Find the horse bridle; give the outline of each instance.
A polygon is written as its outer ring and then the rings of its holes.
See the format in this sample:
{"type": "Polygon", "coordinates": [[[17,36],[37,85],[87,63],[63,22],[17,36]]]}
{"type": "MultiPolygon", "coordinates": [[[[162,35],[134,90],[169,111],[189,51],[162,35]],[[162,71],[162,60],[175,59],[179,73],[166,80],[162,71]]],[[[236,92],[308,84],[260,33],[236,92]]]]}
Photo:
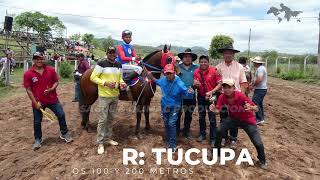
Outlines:
{"type": "MultiPolygon", "coordinates": [[[[164,62],[163,58],[166,58],[166,64],[168,64],[172,63],[174,57],[169,56],[172,54],[170,52],[169,54],[169,50],[166,54],[163,50],[162,52],[161,60],[160,64],[162,64],[159,66],[162,66],[163,60],[164,62]],[[169,63],[167,62],[170,61],[169,63]]],[[[151,65],[143,61],[141,61],[141,64],[144,66],[154,70],[155,71],[150,71],[153,73],[161,73],[163,72],[163,68],[159,68],[151,65]]]]}
{"type": "MultiPolygon", "coordinates": [[[[147,63],[142,60],[141,62],[140,62],[143,67],[147,67],[154,70],[155,71],[151,71],[151,73],[161,73],[163,72],[163,68],[159,68],[154,66],[147,63]]],[[[163,50],[162,52],[161,61],[160,63],[161,65],[164,57],[164,54],[168,54],[167,59],[166,57],[166,61],[167,63],[170,57],[170,63],[172,63],[174,57],[172,57],[171,58],[170,53],[165,53],[163,50]]],[[[144,90],[147,84],[148,83],[144,82],[144,86],[140,93],[136,102],[137,102],[138,105],[138,103],[142,94],[142,93],[144,90]]],[[[155,93],[151,85],[150,86],[151,90],[154,95],[155,93]]]]}

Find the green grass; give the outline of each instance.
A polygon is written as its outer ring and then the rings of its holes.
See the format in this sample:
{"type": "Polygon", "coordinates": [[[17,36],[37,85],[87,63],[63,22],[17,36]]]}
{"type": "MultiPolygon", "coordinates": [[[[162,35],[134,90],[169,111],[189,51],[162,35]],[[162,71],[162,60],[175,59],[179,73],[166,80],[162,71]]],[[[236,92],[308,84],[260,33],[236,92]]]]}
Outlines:
{"type": "Polygon", "coordinates": [[[281,73],[277,76],[285,80],[290,80],[305,79],[309,77],[301,71],[288,71],[290,72],[281,73]]]}
{"type": "Polygon", "coordinates": [[[18,91],[19,89],[21,90],[22,81],[23,77],[23,68],[18,68],[20,69],[15,69],[12,76],[11,77],[11,82],[13,82],[10,86],[6,86],[4,85],[4,81],[1,81],[0,86],[0,98],[12,95],[18,91]]]}
{"type": "Polygon", "coordinates": [[[279,78],[286,80],[297,81],[305,83],[312,84],[320,85],[320,79],[317,75],[317,64],[307,64],[306,68],[306,72],[304,74],[304,69],[303,64],[291,64],[289,72],[288,65],[289,64],[283,63],[282,64],[278,64],[278,68],[276,70],[275,65],[276,64],[269,64],[268,67],[268,74],[271,76],[279,78]]]}
{"type": "MultiPolygon", "coordinates": [[[[12,82],[9,86],[5,86],[4,83],[4,81],[0,81],[0,99],[2,98],[11,96],[19,92],[24,92],[24,88],[22,87],[23,81],[23,77],[24,71],[23,73],[23,68],[16,68],[14,71],[12,76],[11,77],[11,82],[12,82]]],[[[61,78],[60,76],[60,81],[59,79],[60,84],[68,84],[73,82],[73,78],[72,76],[69,78],[61,78]]]]}

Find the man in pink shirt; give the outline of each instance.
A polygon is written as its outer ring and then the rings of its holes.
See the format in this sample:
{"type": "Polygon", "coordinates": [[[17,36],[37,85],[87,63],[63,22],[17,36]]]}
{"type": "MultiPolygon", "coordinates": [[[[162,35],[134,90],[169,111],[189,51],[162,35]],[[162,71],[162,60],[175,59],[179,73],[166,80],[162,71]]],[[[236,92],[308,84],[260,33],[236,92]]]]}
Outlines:
{"type": "Polygon", "coordinates": [[[218,49],[218,52],[223,54],[223,58],[224,60],[216,66],[223,79],[233,79],[235,83],[235,86],[236,90],[240,91],[241,90],[244,94],[247,85],[247,81],[246,77],[245,70],[241,64],[234,60],[235,53],[241,52],[233,48],[232,44],[220,49],[218,49]]]}
{"type": "MultiPolygon", "coordinates": [[[[241,51],[234,49],[232,44],[230,44],[223,48],[219,49],[218,48],[218,52],[223,54],[223,58],[224,60],[216,66],[216,67],[218,71],[222,77],[222,79],[233,79],[235,84],[235,89],[236,91],[240,91],[244,94],[248,85],[244,68],[241,64],[234,60],[235,58],[235,53],[237,53],[241,51]]],[[[238,134],[238,128],[236,127],[232,129],[230,129],[230,138],[231,148],[235,149],[236,147],[237,138],[238,134]]],[[[225,145],[227,136],[222,138],[224,138],[222,142],[223,146],[225,145]]]]}

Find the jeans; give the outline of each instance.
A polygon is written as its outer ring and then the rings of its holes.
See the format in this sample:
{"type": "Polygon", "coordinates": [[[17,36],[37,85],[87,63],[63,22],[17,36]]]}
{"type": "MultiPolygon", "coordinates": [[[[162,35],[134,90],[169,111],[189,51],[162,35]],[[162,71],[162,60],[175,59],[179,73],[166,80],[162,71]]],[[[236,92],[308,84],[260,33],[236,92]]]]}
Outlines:
{"type": "Polygon", "coordinates": [[[97,143],[99,144],[103,144],[106,140],[110,140],[110,139],[112,135],[112,122],[114,118],[115,114],[117,110],[118,98],[120,97],[116,96],[118,97],[99,97],[99,113],[98,117],[97,134],[97,143]]]}
{"type": "Polygon", "coordinates": [[[211,103],[207,100],[206,101],[205,97],[198,96],[198,107],[199,117],[200,135],[201,135],[205,137],[206,135],[206,113],[208,113],[209,120],[210,126],[210,141],[215,141],[216,137],[216,128],[217,130],[216,122],[216,118],[214,112],[210,111],[209,108],[209,107],[211,103]]]}
{"type": "Polygon", "coordinates": [[[254,103],[258,106],[258,112],[256,112],[256,118],[257,122],[263,121],[264,119],[264,115],[263,102],[264,98],[267,93],[267,89],[255,89],[254,92],[252,99],[254,103]]]}
{"type": "Polygon", "coordinates": [[[196,100],[194,99],[183,99],[183,103],[181,108],[178,114],[178,117],[176,125],[177,133],[179,134],[181,130],[180,129],[180,121],[182,113],[184,112],[184,126],[183,131],[182,129],[183,134],[188,134],[190,131],[190,127],[192,119],[192,115],[195,109],[196,105],[196,100]]]}
{"type": "MultiPolygon", "coordinates": [[[[44,109],[48,107],[55,115],[58,118],[60,129],[61,134],[64,135],[68,132],[68,130],[65,118],[65,114],[61,104],[58,102],[59,103],[51,104],[43,106],[44,109]]],[[[34,136],[36,140],[41,140],[42,138],[42,131],[41,124],[43,116],[42,112],[39,110],[35,108],[33,108],[34,124],[34,136]]]]}
{"type": "Polygon", "coordinates": [[[254,145],[257,151],[259,160],[264,163],[266,161],[264,149],[264,146],[261,139],[260,134],[256,125],[254,125],[248,124],[242,121],[233,119],[229,117],[225,117],[227,118],[224,118],[217,131],[217,138],[215,144],[215,148],[218,148],[218,151],[220,151],[221,145],[221,141],[223,137],[223,136],[227,134],[228,130],[236,127],[240,127],[246,132],[249,137],[251,141],[254,145]]]}
{"type": "Polygon", "coordinates": [[[177,107],[172,106],[170,107],[162,106],[161,109],[162,112],[162,116],[164,123],[166,134],[166,142],[170,149],[171,148],[176,148],[176,143],[177,145],[176,138],[176,123],[178,118],[178,114],[180,110],[181,107],[177,106],[177,107]]]}
{"type": "Polygon", "coordinates": [[[80,81],[75,81],[75,87],[74,91],[75,95],[75,99],[76,101],[80,101],[80,81]]]}

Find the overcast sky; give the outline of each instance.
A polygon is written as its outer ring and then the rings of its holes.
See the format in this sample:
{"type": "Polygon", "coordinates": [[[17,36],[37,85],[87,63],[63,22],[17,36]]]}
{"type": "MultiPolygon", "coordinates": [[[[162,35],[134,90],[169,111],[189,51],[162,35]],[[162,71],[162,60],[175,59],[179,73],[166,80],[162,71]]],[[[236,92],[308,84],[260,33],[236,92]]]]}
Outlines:
{"type": "Polygon", "coordinates": [[[282,2],[293,10],[299,10],[303,11],[300,17],[317,17],[320,11],[320,0],[248,0],[225,0],[227,1],[213,0],[209,1],[203,0],[198,1],[194,0],[119,0],[115,1],[107,0],[44,0],[0,0],[0,13],[3,17],[7,12],[17,14],[24,11],[33,10],[60,13],[60,14],[44,13],[46,14],[59,17],[63,21],[67,28],[67,32],[68,36],[75,33],[91,33],[98,37],[106,37],[109,35],[116,39],[121,39],[121,30],[128,29],[133,30],[133,43],[135,44],[156,46],[161,44],[168,43],[180,46],[201,46],[208,49],[211,39],[214,35],[221,34],[231,36],[235,41],[234,46],[242,51],[247,50],[249,29],[252,28],[251,50],[255,51],[274,50],[286,53],[302,54],[309,53],[316,54],[318,42],[319,24],[316,18],[304,18],[300,24],[294,20],[288,23],[285,19],[279,25],[277,20],[266,20],[260,21],[260,19],[272,19],[276,17],[266,14],[270,6],[278,6],[282,2]],[[64,14],[73,14],[85,16],[130,19],[165,20],[210,20],[215,19],[219,21],[188,22],[184,21],[141,21],[115,20],[87,17],[89,18],[66,15],[64,14]],[[242,20],[240,21],[230,21],[232,20],[242,20]],[[220,21],[225,19],[229,21],[220,21]]]}

